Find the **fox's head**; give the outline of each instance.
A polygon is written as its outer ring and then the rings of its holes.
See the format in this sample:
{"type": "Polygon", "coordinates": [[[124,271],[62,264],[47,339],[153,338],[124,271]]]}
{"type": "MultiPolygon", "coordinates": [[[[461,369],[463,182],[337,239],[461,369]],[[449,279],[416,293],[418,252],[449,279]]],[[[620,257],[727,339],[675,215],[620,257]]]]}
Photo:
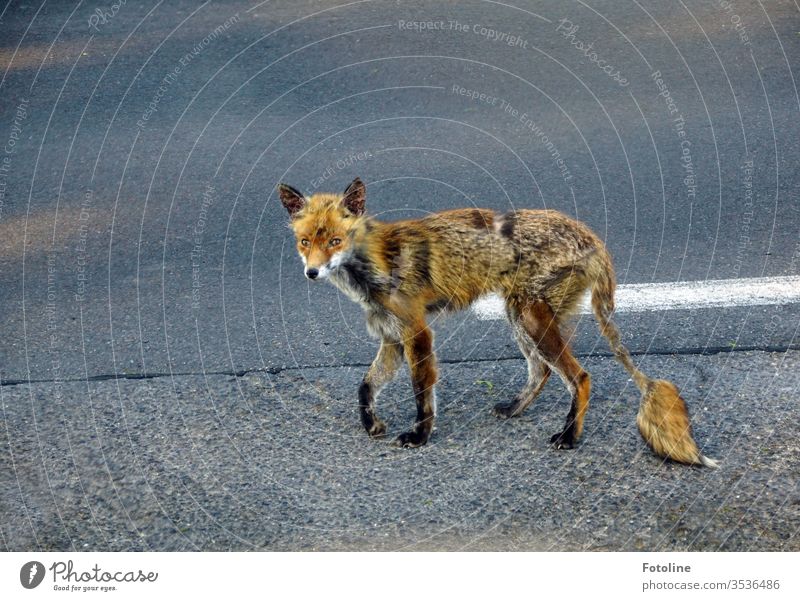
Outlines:
{"type": "Polygon", "coordinates": [[[348,257],[353,245],[353,236],[364,214],[366,189],[362,181],[357,177],[348,187],[343,195],[329,194],[314,194],[308,198],[294,188],[285,184],[279,184],[278,189],[282,203],[289,213],[291,219],[290,226],[296,237],[297,249],[305,266],[305,275],[311,280],[327,278],[348,257]]]}

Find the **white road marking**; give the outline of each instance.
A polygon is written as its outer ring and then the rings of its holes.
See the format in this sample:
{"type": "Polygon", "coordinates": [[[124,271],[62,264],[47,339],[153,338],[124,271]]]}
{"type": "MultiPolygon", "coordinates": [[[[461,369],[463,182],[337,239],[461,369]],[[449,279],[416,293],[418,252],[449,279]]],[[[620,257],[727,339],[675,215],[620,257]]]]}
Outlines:
{"type": "MultiPolygon", "coordinates": [[[[731,307],[790,304],[800,302],[800,276],[773,277],[658,283],[631,284],[618,286],[616,292],[616,312],[638,312],[700,308],[731,307]]],[[[503,299],[497,295],[491,294],[478,299],[472,307],[478,318],[484,320],[505,319],[505,307],[503,299]]],[[[582,302],[580,313],[591,313],[587,296],[582,302]]]]}

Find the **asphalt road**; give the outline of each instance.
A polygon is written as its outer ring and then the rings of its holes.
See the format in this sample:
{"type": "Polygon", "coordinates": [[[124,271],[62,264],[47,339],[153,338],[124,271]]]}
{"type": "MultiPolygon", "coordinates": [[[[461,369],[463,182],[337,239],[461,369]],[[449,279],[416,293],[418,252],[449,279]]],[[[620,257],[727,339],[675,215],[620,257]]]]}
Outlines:
{"type": "MultiPolygon", "coordinates": [[[[662,462],[649,452],[634,426],[638,395],[619,367],[604,357],[585,361],[593,376],[594,400],[586,421],[584,442],[574,451],[554,451],[548,438],[562,427],[569,401],[556,381],[548,384],[542,397],[521,418],[501,422],[490,413],[493,403],[508,400],[525,378],[521,360],[446,365],[441,376],[439,425],[427,447],[407,452],[367,437],[359,422],[353,396],[363,371],[355,368],[292,369],[276,375],[181,377],[65,384],[57,393],[43,383],[3,388],[2,468],[12,474],[5,509],[15,518],[2,525],[3,542],[11,550],[629,550],[682,551],[687,550],[798,551],[800,512],[797,390],[800,385],[800,351],[783,354],[745,352],[703,357],[650,357],[643,361],[644,370],[669,374],[684,390],[693,410],[694,432],[705,453],[722,463],[717,471],[662,462]]],[[[387,390],[379,411],[393,436],[407,429],[415,416],[409,384],[401,380],[387,390]]]]}
{"type": "MultiPolygon", "coordinates": [[[[607,241],[622,284],[800,275],[800,73],[800,10],[795,2],[549,2],[502,4],[491,2],[145,2],[112,9],[112,2],[7,3],[0,11],[0,429],[0,544],[9,549],[348,548],[651,548],[798,549],[797,358],[800,304],[623,314],[618,320],[630,348],[686,390],[701,439],[724,466],[716,473],[662,465],[645,451],[632,428],[633,398],[604,405],[626,387],[588,317],[578,323],[575,349],[593,368],[598,415],[583,446],[573,454],[548,451],[545,436],[565,414],[561,389],[550,383],[540,404],[563,404],[510,424],[495,424],[479,400],[491,381],[494,395],[509,394],[525,370],[504,324],[463,313],[437,325],[437,351],[446,368],[440,395],[450,400],[431,447],[399,456],[360,436],[353,388],[377,347],[366,335],[361,310],[330,287],[306,282],[274,189],[283,180],[304,191],[341,190],[357,175],[368,183],[368,210],[389,220],[459,206],[556,208],[586,221],[607,241]],[[592,503],[579,503],[576,486],[592,503]]],[[[385,399],[395,429],[410,417],[404,380],[385,399]]]]}

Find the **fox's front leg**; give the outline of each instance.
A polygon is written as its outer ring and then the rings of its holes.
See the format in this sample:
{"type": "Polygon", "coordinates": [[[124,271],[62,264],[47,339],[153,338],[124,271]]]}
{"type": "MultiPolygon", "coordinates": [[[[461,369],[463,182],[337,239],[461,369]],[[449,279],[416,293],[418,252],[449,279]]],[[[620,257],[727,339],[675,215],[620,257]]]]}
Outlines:
{"type": "Polygon", "coordinates": [[[396,440],[395,444],[402,447],[417,447],[425,444],[428,440],[433,428],[436,408],[434,386],[437,379],[437,373],[436,362],[432,347],[433,337],[431,330],[423,322],[415,327],[409,328],[404,334],[404,346],[405,356],[410,369],[413,389],[417,407],[417,418],[413,429],[400,435],[396,440]]]}
{"type": "Polygon", "coordinates": [[[371,437],[379,437],[384,435],[386,430],[386,424],[377,417],[375,410],[375,399],[383,387],[394,378],[403,358],[402,344],[384,339],[376,356],[364,378],[358,392],[359,408],[362,423],[371,437]]]}

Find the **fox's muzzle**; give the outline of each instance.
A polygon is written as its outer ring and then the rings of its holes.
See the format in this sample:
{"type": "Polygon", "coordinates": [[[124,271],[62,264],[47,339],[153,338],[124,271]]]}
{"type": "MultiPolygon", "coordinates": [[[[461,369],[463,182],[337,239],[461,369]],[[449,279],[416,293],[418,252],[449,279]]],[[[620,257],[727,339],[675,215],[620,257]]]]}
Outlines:
{"type": "Polygon", "coordinates": [[[326,279],[335,271],[339,268],[347,256],[343,253],[335,253],[333,256],[328,258],[327,262],[314,265],[317,261],[317,257],[304,259],[305,268],[304,272],[307,278],[311,280],[322,280],[326,279]]]}

